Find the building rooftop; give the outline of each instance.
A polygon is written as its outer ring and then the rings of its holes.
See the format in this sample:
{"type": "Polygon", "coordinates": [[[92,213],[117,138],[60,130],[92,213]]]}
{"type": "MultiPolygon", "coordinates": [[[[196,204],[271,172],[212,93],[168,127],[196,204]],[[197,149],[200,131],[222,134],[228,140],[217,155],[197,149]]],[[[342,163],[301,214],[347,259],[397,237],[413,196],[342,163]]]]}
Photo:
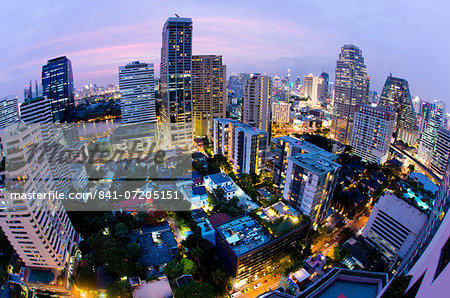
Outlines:
{"type": "Polygon", "coordinates": [[[218,173],[207,176],[213,183],[217,185],[217,184],[221,184],[229,182],[232,182],[232,180],[229,176],[222,172],[220,173],[218,173]]]}
{"type": "Polygon", "coordinates": [[[209,221],[213,227],[215,227],[222,224],[223,223],[229,221],[231,218],[225,213],[216,213],[208,218],[209,221]]]}
{"type": "Polygon", "coordinates": [[[272,238],[268,232],[254,219],[248,215],[245,215],[231,220],[216,227],[217,231],[223,236],[238,257],[263,245],[270,241],[272,238]]]}
{"type": "Polygon", "coordinates": [[[286,142],[296,147],[301,148],[301,152],[302,154],[309,153],[319,154],[321,156],[326,158],[330,160],[334,160],[338,158],[338,156],[327,151],[303,139],[298,139],[293,137],[287,136],[281,136],[283,137],[272,138],[272,142],[275,142],[279,140],[286,142]]]}
{"type": "Polygon", "coordinates": [[[166,263],[173,259],[172,250],[177,250],[177,243],[174,237],[174,235],[168,223],[166,222],[157,226],[143,226],[139,232],[139,243],[141,250],[141,255],[138,262],[148,267],[161,265],[166,263]]]}
{"type": "Polygon", "coordinates": [[[340,165],[324,156],[323,156],[321,152],[316,153],[296,154],[288,159],[291,160],[296,164],[318,175],[322,175],[331,171],[333,171],[341,167],[340,165]]]}

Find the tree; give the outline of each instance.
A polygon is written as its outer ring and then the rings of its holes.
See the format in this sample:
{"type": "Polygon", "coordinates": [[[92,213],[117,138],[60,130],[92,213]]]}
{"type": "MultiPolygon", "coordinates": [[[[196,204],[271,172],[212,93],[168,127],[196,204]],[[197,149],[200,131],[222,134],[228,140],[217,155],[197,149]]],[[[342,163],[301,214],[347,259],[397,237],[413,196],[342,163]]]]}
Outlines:
{"type": "Polygon", "coordinates": [[[168,279],[173,280],[174,280],[182,275],[183,275],[184,268],[183,264],[179,263],[175,260],[172,260],[165,265],[163,269],[163,274],[167,276],[168,279]]]}
{"type": "Polygon", "coordinates": [[[72,281],[71,282],[75,284],[78,288],[89,291],[95,289],[95,274],[92,268],[87,266],[81,266],[76,269],[76,274],[71,277],[72,281]]]}
{"type": "Polygon", "coordinates": [[[175,298],[195,298],[199,297],[206,298],[213,298],[215,297],[213,288],[210,284],[206,283],[201,284],[195,282],[191,282],[180,287],[175,293],[175,298]]]}
{"type": "Polygon", "coordinates": [[[109,297],[113,297],[126,298],[132,297],[133,289],[128,281],[129,280],[120,280],[108,285],[107,289],[107,293],[109,297]]]}

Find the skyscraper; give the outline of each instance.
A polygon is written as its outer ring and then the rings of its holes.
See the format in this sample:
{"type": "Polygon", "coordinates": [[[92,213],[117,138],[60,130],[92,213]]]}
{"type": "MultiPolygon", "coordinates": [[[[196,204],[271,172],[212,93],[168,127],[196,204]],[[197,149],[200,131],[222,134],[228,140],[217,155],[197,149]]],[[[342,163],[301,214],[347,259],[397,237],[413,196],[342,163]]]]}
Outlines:
{"type": "Polygon", "coordinates": [[[313,107],[317,107],[321,105],[319,101],[322,97],[322,93],[324,92],[324,82],[323,78],[314,76],[313,74],[308,74],[310,75],[304,76],[304,97],[308,97],[311,99],[313,107]]]}
{"type": "Polygon", "coordinates": [[[323,90],[321,94],[320,95],[321,98],[328,98],[329,94],[328,95],[329,81],[329,74],[325,72],[322,72],[320,76],[323,80],[323,85],[322,90],[323,90]]]}
{"type": "Polygon", "coordinates": [[[13,123],[18,121],[19,119],[19,115],[18,100],[17,96],[11,96],[0,99],[0,129],[4,128],[13,123]]]}
{"type": "Polygon", "coordinates": [[[448,164],[450,160],[450,130],[445,128],[441,127],[438,132],[432,156],[431,161],[430,167],[433,172],[442,178],[444,175],[448,164]]]}
{"type": "Polygon", "coordinates": [[[140,63],[139,61],[135,61],[119,68],[119,85],[121,97],[121,107],[122,123],[134,123],[157,122],[156,115],[156,108],[154,86],[154,67],[153,63],[140,63]]]}
{"type": "Polygon", "coordinates": [[[380,97],[379,106],[385,109],[395,111],[397,115],[396,138],[409,144],[414,145],[417,140],[417,133],[418,129],[416,121],[415,113],[409,89],[408,82],[404,79],[393,77],[390,74],[387,78],[380,97]]]}
{"type": "Polygon", "coordinates": [[[423,162],[427,166],[430,164],[438,133],[439,129],[443,126],[443,122],[445,114],[445,104],[442,102],[437,102],[429,106],[426,106],[426,109],[424,109],[424,115],[426,115],[427,122],[424,130],[421,135],[417,155],[419,160],[423,162]]]}
{"type": "Polygon", "coordinates": [[[42,97],[38,97],[30,98],[26,99],[20,106],[21,117],[24,122],[29,123],[53,123],[51,104],[51,100],[44,96],[40,96],[42,97]]]}
{"type": "Polygon", "coordinates": [[[53,122],[71,122],[68,118],[68,112],[74,103],[74,89],[72,65],[70,60],[66,56],[62,56],[47,61],[47,64],[42,67],[42,80],[43,96],[47,96],[47,98],[51,99],[52,104],[53,122]]]}
{"type": "Polygon", "coordinates": [[[174,17],[170,17],[164,25],[162,33],[162,42],[160,72],[161,88],[160,92],[161,96],[161,121],[163,125],[163,133],[165,140],[169,146],[189,146],[192,142],[192,97],[191,86],[192,64],[192,32],[193,24],[191,18],[174,17]]]}
{"type": "Polygon", "coordinates": [[[75,231],[62,205],[62,201],[56,198],[51,199],[50,194],[55,192],[56,187],[54,182],[58,177],[53,176],[46,156],[44,143],[40,124],[31,124],[18,123],[2,132],[1,140],[5,155],[7,168],[15,170],[6,172],[6,187],[0,194],[5,197],[1,205],[0,225],[8,239],[26,266],[44,269],[62,269],[68,264],[75,240],[75,231]],[[35,199],[31,199],[30,195],[36,195],[35,199]]]}
{"type": "Polygon", "coordinates": [[[388,111],[381,108],[377,108],[365,105],[357,105],[354,118],[354,122],[352,136],[350,144],[352,148],[352,152],[356,155],[371,162],[382,164],[387,161],[390,143],[394,132],[395,126],[396,115],[394,111],[388,111]]]}
{"type": "Polygon", "coordinates": [[[269,133],[271,133],[271,113],[272,91],[272,82],[271,77],[258,74],[256,74],[245,83],[245,93],[243,103],[243,107],[242,122],[251,125],[269,133]]]}
{"type": "Polygon", "coordinates": [[[356,46],[347,44],[342,47],[336,66],[336,74],[334,88],[334,109],[332,119],[332,123],[330,132],[332,137],[341,143],[348,144],[350,141],[352,130],[354,114],[356,104],[366,104],[368,100],[368,93],[369,79],[367,75],[366,68],[361,50],[356,46]]]}
{"type": "Polygon", "coordinates": [[[195,55],[192,59],[192,92],[193,108],[194,134],[197,136],[207,136],[213,127],[213,118],[226,118],[227,93],[226,88],[226,66],[222,64],[222,56],[216,55],[195,55]]]}

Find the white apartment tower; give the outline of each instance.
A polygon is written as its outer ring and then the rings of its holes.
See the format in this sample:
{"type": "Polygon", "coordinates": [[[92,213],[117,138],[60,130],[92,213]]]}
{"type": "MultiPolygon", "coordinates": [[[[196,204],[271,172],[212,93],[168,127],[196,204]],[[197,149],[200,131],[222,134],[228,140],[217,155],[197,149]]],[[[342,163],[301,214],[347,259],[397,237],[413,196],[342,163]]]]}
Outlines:
{"type": "Polygon", "coordinates": [[[17,123],[9,128],[2,131],[0,137],[6,160],[6,181],[5,188],[1,190],[2,199],[0,205],[0,225],[11,244],[26,266],[47,269],[62,269],[67,265],[74,245],[75,231],[60,200],[52,199],[50,194],[55,191],[54,178],[50,169],[43,147],[43,138],[41,133],[40,124],[31,124],[17,123]],[[29,198],[31,194],[35,194],[35,199],[29,198]]]}
{"type": "Polygon", "coordinates": [[[155,82],[154,75],[154,65],[151,63],[142,63],[138,61],[119,67],[119,86],[121,97],[121,107],[122,123],[140,123],[157,122],[156,113],[156,107],[154,86],[155,82]]]}
{"type": "Polygon", "coordinates": [[[319,98],[320,98],[322,93],[323,93],[324,83],[324,79],[320,77],[315,76],[312,74],[308,74],[310,75],[304,76],[304,97],[308,97],[310,98],[312,103],[312,107],[320,107],[320,103],[319,98]]]}
{"type": "Polygon", "coordinates": [[[13,123],[17,122],[19,119],[19,115],[18,100],[17,96],[11,96],[0,99],[0,129],[4,128],[13,123]]]}
{"type": "Polygon", "coordinates": [[[229,119],[214,119],[214,154],[220,154],[226,157],[232,165],[233,171],[238,174],[249,173],[258,173],[265,167],[267,150],[268,150],[268,133],[259,129],[235,120],[229,119]]]}
{"type": "Polygon", "coordinates": [[[396,117],[395,112],[365,105],[356,105],[352,135],[350,144],[352,148],[353,153],[365,160],[375,163],[383,164],[387,161],[391,140],[395,131],[396,117]]]}

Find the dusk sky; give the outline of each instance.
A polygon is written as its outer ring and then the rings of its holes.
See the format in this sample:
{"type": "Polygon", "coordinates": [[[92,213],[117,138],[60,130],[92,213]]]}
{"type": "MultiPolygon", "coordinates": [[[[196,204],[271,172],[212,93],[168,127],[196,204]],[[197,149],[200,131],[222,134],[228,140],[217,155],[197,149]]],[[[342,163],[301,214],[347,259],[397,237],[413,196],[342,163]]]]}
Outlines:
{"type": "Polygon", "coordinates": [[[448,1],[379,1],[219,1],[178,1],[132,0],[58,1],[3,1],[0,10],[1,27],[0,44],[0,97],[17,94],[22,100],[24,87],[30,79],[40,81],[41,67],[48,59],[63,55],[72,60],[76,88],[89,83],[101,85],[118,82],[118,66],[137,60],[154,63],[156,77],[159,77],[160,52],[162,27],[166,19],[175,13],[185,17],[191,17],[194,23],[193,44],[193,54],[221,54],[227,67],[227,77],[234,72],[258,72],[282,76],[290,69],[292,78],[309,74],[319,75],[323,69],[330,74],[330,80],[334,82],[334,69],[341,46],[347,43],[355,44],[362,49],[371,83],[371,90],[380,92],[390,69],[393,75],[409,80],[412,95],[418,95],[427,100],[444,100],[450,106],[448,76],[444,74],[450,67],[450,40],[448,31],[450,27],[450,5],[448,1]]]}

